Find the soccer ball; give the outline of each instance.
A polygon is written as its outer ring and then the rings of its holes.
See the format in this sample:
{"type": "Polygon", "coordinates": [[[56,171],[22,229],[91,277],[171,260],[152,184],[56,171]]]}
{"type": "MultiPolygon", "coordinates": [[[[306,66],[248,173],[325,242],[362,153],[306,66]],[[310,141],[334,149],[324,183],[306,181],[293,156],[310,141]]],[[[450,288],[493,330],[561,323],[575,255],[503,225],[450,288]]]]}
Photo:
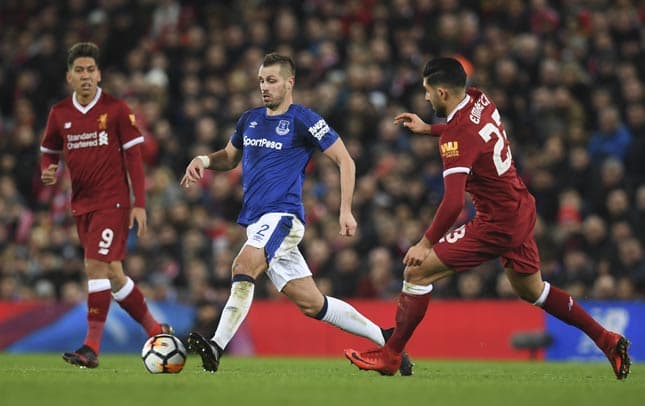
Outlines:
{"type": "Polygon", "coordinates": [[[161,373],[179,373],[183,368],[185,364],[187,354],[183,343],[175,336],[168,334],[159,334],[149,338],[145,343],[142,349],[141,355],[143,360],[144,365],[147,371],[154,374],[161,373]]]}

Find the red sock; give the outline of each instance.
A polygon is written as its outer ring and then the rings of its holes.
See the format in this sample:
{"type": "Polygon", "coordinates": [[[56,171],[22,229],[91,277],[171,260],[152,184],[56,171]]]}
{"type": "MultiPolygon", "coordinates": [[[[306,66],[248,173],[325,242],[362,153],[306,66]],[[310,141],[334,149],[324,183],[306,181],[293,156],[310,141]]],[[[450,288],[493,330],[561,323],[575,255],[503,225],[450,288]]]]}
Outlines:
{"type": "Polygon", "coordinates": [[[551,284],[549,293],[545,301],[542,306],[544,310],[566,323],[578,328],[587,334],[597,344],[605,329],[598,323],[566,292],[552,285],[551,284]]]}
{"type": "Polygon", "coordinates": [[[93,349],[98,355],[105,323],[108,313],[111,300],[110,288],[107,289],[93,292],[89,292],[87,302],[88,310],[87,314],[88,326],[87,334],[84,343],[86,345],[93,349]]]}
{"type": "Polygon", "coordinates": [[[396,318],[396,327],[392,335],[385,345],[398,354],[402,352],[417,326],[423,320],[431,294],[429,293],[421,295],[414,295],[402,292],[398,300],[396,318]]]}
{"type": "Polygon", "coordinates": [[[142,325],[148,335],[151,336],[162,333],[161,325],[157,322],[150,312],[146,303],[143,295],[139,288],[128,277],[128,282],[114,295],[117,302],[131,317],[142,325]]]}

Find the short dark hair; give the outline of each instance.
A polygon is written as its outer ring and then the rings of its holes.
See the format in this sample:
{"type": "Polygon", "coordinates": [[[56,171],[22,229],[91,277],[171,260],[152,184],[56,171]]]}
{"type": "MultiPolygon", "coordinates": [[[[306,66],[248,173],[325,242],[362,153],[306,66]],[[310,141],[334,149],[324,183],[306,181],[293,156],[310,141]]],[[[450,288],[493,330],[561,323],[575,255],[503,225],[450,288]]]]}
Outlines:
{"type": "Polygon", "coordinates": [[[99,57],[100,53],[99,48],[97,45],[91,42],[81,42],[75,44],[70,48],[68,52],[67,63],[68,70],[72,69],[74,62],[77,58],[86,57],[93,58],[98,66],[99,62],[99,57]]]}
{"type": "Polygon", "coordinates": [[[425,65],[423,73],[424,79],[430,86],[443,85],[453,88],[465,88],[467,76],[463,67],[459,61],[453,58],[447,57],[439,57],[431,60],[425,65]]]}
{"type": "Polygon", "coordinates": [[[286,69],[290,76],[295,76],[296,72],[296,68],[294,60],[289,56],[283,55],[276,52],[272,52],[265,55],[262,65],[265,67],[274,65],[279,64],[281,67],[281,69],[286,69]]]}

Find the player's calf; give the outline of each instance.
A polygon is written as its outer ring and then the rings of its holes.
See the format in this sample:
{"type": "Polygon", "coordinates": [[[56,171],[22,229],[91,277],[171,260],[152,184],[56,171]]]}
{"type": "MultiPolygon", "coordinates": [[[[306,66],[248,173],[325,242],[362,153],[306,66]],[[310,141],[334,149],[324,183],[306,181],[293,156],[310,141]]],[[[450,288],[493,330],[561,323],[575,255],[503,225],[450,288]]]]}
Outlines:
{"type": "MultiPolygon", "coordinates": [[[[403,351],[401,359],[401,364],[399,368],[399,371],[402,376],[410,376],[413,374],[413,370],[414,364],[410,358],[406,351],[403,351]]],[[[381,329],[384,339],[386,343],[392,335],[394,331],[394,328],[390,328],[388,329],[381,329]]]]}

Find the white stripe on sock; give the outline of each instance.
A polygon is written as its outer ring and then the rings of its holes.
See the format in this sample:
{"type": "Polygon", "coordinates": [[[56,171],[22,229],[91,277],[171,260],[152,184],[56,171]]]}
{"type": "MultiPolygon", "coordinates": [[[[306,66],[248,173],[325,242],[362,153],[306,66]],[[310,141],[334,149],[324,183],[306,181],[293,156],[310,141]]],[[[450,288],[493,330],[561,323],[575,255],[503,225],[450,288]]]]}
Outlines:
{"type": "Polygon", "coordinates": [[[88,282],[88,293],[96,292],[111,289],[111,287],[109,279],[89,279],[88,282]]]}
{"type": "Polygon", "coordinates": [[[426,286],[422,285],[417,285],[404,281],[403,284],[402,292],[407,293],[413,295],[422,295],[426,294],[431,293],[433,289],[433,285],[431,284],[426,286]]]}
{"type": "Polygon", "coordinates": [[[533,303],[533,305],[541,307],[544,303],[549,294],[550,290],[550,283],[545,281],[544,284],[544,288],[541,294],[537,300],[533,303]]]}
{"type": "Polygon", "coordinates": [[[133,291],[134,287],[134,283],[130,277],[127,277],[127,280],[123,287],[116,292],[112,293],[113,298],[117,301],[121,301],[123,300],[133,291]]]}

